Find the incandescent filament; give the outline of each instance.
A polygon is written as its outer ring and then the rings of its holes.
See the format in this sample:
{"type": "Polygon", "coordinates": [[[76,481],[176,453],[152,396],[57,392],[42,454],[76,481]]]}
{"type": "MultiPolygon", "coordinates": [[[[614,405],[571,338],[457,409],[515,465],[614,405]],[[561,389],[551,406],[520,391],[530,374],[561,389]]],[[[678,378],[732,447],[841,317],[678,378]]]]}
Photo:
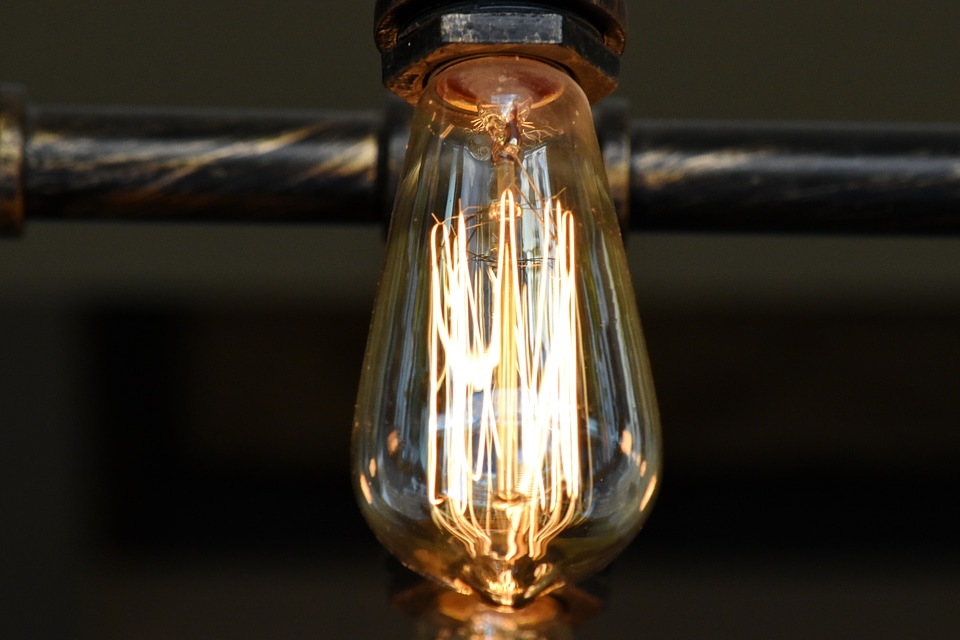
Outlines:
{"type": "Polygon", "coordinates": [[[591,491],[589,475],[581,473],[583,458],[590,455],[589,440],[580,430],[582,407],[578,406],[581,370],[573,215],[554,200],[537,207],[522,205],[509,186],[487,212],[455,215],[436,222],[431,231],[429,341],[430,357],[427,456],[427,480],[432,520],[463,543],[470,557],[489,557],[510,564],[524,557],[537,561],[544,556],[548,543],[582,516],[591,491]]]}

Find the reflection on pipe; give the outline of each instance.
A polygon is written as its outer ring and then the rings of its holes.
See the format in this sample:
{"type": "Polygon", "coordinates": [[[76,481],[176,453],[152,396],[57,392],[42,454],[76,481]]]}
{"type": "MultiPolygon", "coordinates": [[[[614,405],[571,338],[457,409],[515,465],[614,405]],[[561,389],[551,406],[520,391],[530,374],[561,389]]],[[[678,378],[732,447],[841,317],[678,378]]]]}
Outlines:
{"type": "MultiPolygon", "coordinates": [[[[381,112],[282,111],[56,107],[28,105],[21,88],[0,86],[0,234],[16,235],[24,221],[98,219],[382,225],[387,218],[408,133],[405,107],[393,105],[381,112]]],[[[960,234],[960,125],[886,126],[850,124],[629,120],[625,103],[608,100],[594,109],[609,178],[624,229],[636,231],[906,234],[960,234]]]]}

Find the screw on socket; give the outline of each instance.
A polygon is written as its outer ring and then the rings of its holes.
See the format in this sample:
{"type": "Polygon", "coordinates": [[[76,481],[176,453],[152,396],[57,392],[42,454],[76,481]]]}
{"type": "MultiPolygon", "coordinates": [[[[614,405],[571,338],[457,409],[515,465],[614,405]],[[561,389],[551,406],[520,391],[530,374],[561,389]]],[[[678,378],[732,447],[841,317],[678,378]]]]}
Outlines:
{"type": "Polygon", "coordinates": [[[625,9],[621,0],[583,0],[546,6],[535,3],[493,1],[464,3],[452,2],[426,3],[413,0],[381,0],[377,6],[376,38],[382,55],[383,81],[390,90],[411,103],[417,102],[431,72],[460,58],[484,55],[516,55],[546,60],[566,69],[581,86],[593,103],[616,89],[620,58],[625,40],[625,9]]]}

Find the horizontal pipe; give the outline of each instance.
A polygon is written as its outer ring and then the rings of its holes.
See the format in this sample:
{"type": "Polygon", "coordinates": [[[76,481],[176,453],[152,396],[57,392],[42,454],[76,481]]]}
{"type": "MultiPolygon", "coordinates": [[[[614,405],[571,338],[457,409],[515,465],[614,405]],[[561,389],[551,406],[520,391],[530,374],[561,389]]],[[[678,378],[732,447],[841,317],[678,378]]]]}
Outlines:
{"type": "Polygon", "coordinates": [[[633,124],[631,139],[631,227],[636,229],[672,231],[873,234],[960,234],[960,127],[953,125],[924,126],[803,123],[640,121],[633,124]]]}
{"type": "Polygon", "coordinates": [[[375,113],[196,111],[136,109],[38,107],[29,111],[30,125],[25,151],[24,203],[25,219],[120,219],[124,220],[338,222],[380,223],[383,219],[377,184],[382,117],[375,113]]]}
{"type": "MultiPolygon", "coordinates": [[[[17,231],[21,220],[141,220],[384,224],[392,200],[408,131],[406,107],[393,105],[385,112],[243,111],[18,106],[9,89],[0,93],[0,230],[17,231]]],[[[844,124],[629,120],[623,103],[600,104],[595,115],[612,189],[625,227],[632,231],[903,234],[960,234],[960,126],[884,126],[844,124]]]]}

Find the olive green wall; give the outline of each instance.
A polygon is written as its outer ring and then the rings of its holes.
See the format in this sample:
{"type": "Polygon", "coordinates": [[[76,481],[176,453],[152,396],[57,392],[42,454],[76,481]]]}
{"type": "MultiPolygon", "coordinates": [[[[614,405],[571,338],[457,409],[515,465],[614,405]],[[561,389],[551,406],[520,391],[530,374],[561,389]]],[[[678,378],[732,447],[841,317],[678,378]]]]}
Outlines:
{"type": "MultiPolygon", "coordinates": [[[[954,28],[960,19],[960,6],[950,0],[925,0],[765,2],[761,0],[677,0],[669,2],[630,2],[630,28],[621,92],[633,102],[635,115],[666,117],[731,117],[949,121],[957,119],[960,88],[952,79],[960,57],[954,28]]],[[[166,0],[93,0],[71,3],[48,0],[7,0],[3,5],[0,77],[27,83],[36,99],[45,102],[85,102],[302,107],[375,107],[381,103],[377,54],[372,42],[372,3],[337,0],[251,0],[246,2],[166,0]]]]}

